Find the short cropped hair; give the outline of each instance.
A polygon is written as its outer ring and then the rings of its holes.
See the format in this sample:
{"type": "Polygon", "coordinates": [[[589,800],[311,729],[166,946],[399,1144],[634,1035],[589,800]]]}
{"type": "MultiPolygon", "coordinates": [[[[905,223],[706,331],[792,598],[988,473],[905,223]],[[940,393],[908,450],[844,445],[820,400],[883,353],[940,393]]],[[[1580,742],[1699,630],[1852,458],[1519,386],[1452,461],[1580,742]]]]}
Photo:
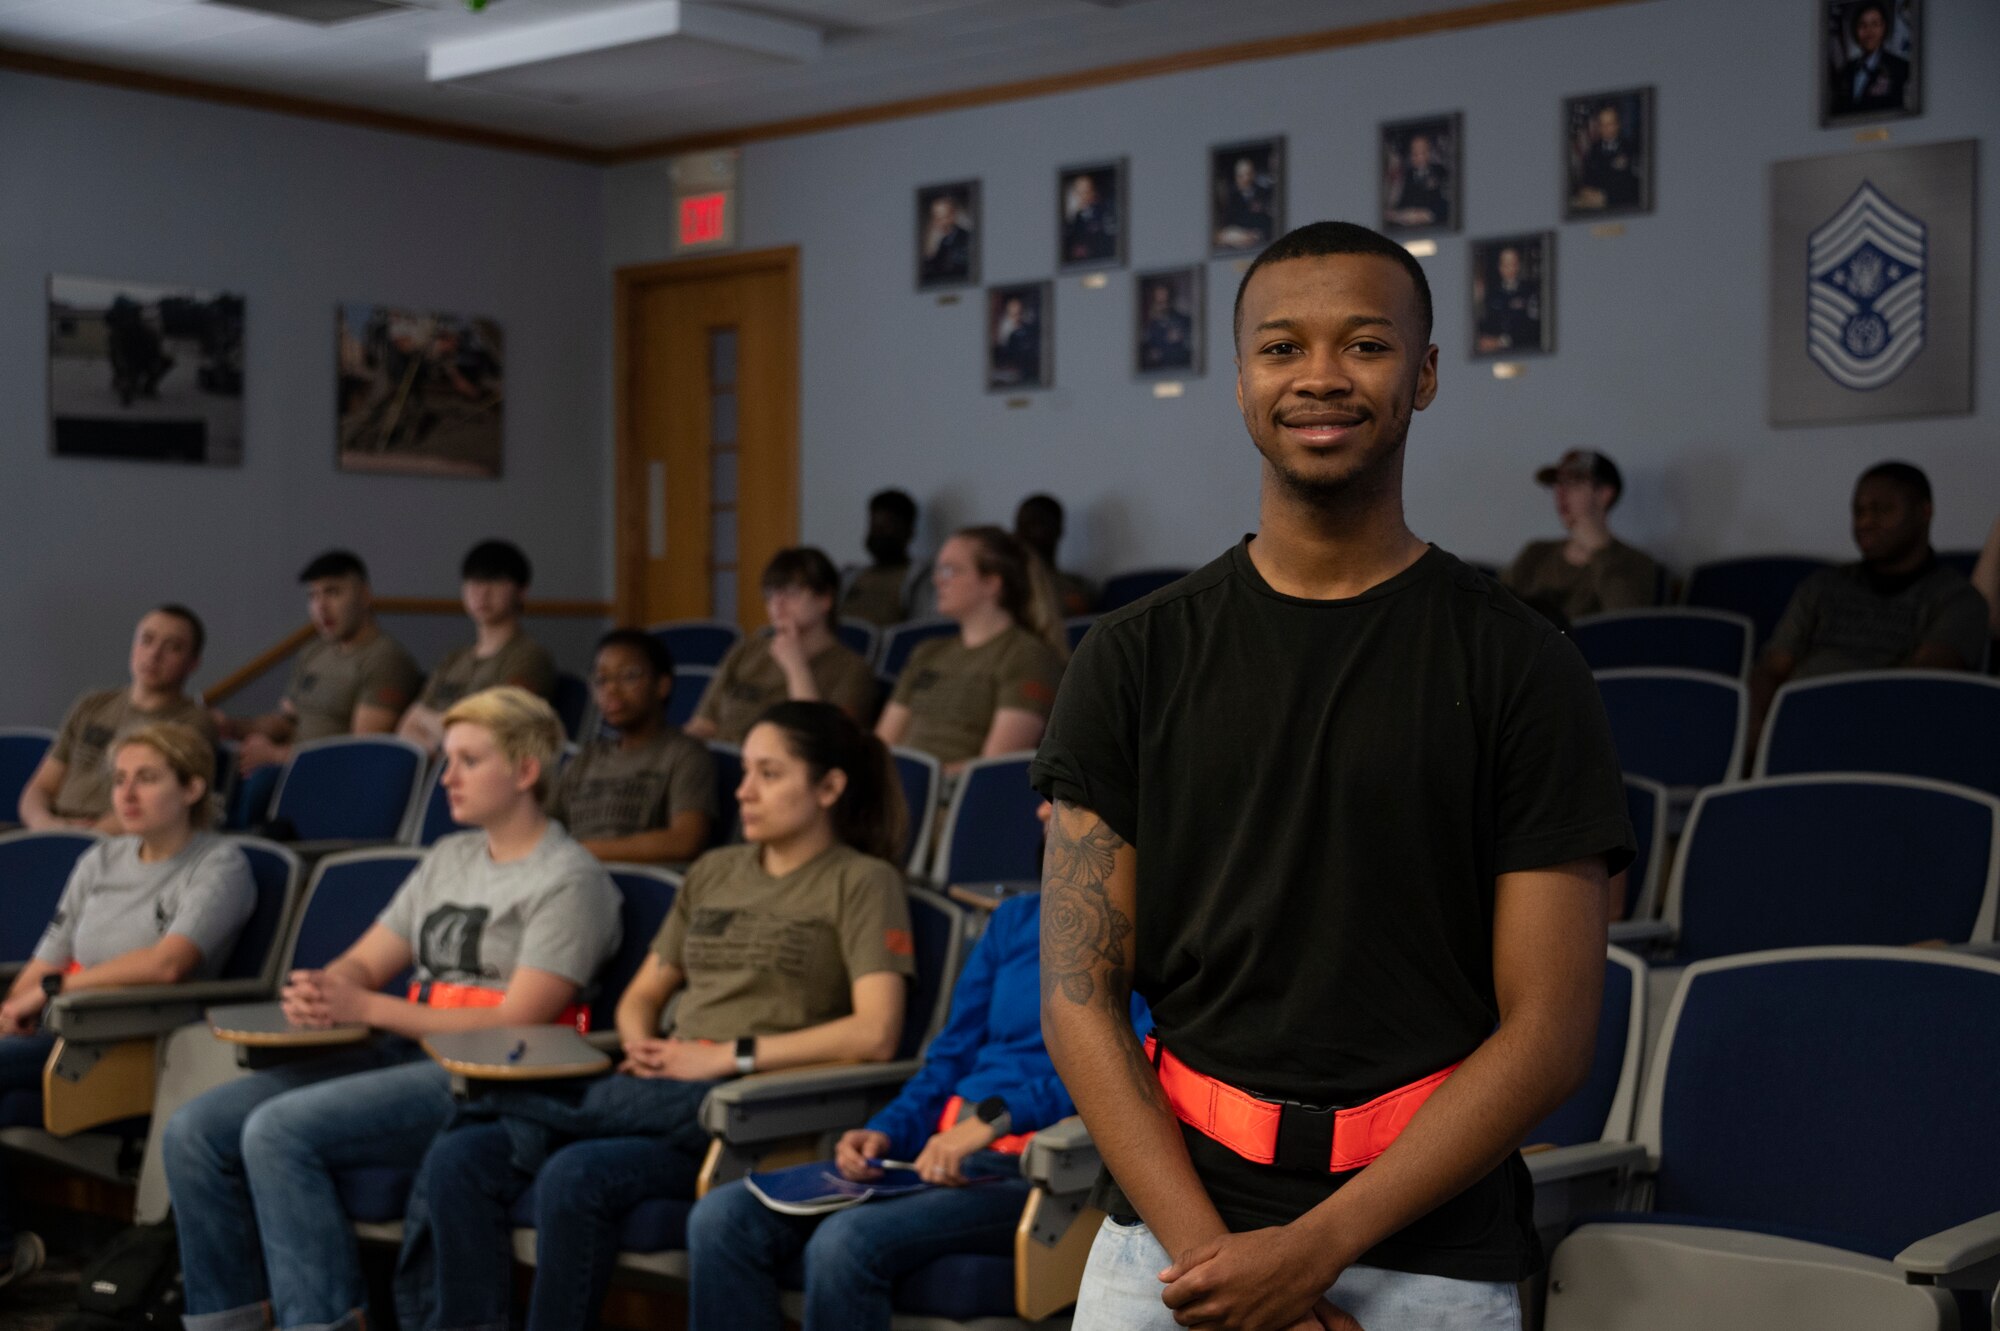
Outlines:
{"type": "Polygon", "coordinates": [[[816,547],[803,546],[783,549],[777,552],[766,565],[761,578],[761,589],[767,594],[799,586],[816,595],[837,596],[839,588],[839,574],[831,559],[816,547]]]}
{"type": "Polygon", "coordinates": [[[656,677],[672,679],[675,669],[675,663],[668,645],[659,636],[641,629],[630,627],[622,627],[607,632],[597,642],[593,650],[593,658],[609,647],[622,646],[640,654],[647,662],[656,677]]]}
{"type": "Polygon", "coordinates": [[[456,724],[474,724],[484,727],[493,737],[496,745],[509,761],[515,763],[533,757],[541,766],[534,793],[538,803],[545,803],[552,787],[558,756],[562,750],[565,738],[561,720],[548,702],[520,686],[502,685],[471,694],[452,706],[443,716],[442,727],[447,731],[456,724]]]}
{"type": "Polygon", "coordinates": [[[521,588],[527,588],[532,580],[532,566],[524,552],[512,543],[498,539],[482,541],[466,554],[461,566],[461,580],[508,581],[521,588]]]}
{"type": "Polygon", "coordinates": [[[1265,265],[1290,260],[1348,254],[1378,255],[1396,261],[1410,277],[1417,296],[1423,339],[1428,346],[1433,326],[1433,307],[1430,287],[1422,266],[1403,245],[1369,228],[1348,222],[1324,221],[1311,223],[1288,232],[1260,253],[1244,272],[1236,294],[1233,317],[1233,338],[1239,338],[1244,294],[1251,278],[1265,265]]]}
{"type": "Polygon", "coordinates": [[[899,489],[891,488],[877,492],[870,498],[868,506],[871,512],[878,510],[889,513],[898,518],[906,526],[914,528],[918,517],[917,503],[908,493],[899,489]]]}
{"type": "Polygon", "coordinates": [[[1885,461],[1870,468],[1857,479],[1857,486],[1873,478],[1887,481],[1903,489],[1908,497],[1919,503],[1933,503],[1933,492],[1926,473],[1914,465],[1900,461],[1885,461]]]}
{"type": "Polygon", "coordinates": [[[303,569],[298,578],[299,583],[309,583],[328,578],[354,577],[366,584],[370,579],[366,566],[360,557],[348,550],[336,549],[323,553],[315,558],[303,569]]]}
{"type": "Polygon", "coordinates": [[[198,615],[188,607],[178,603],[162,603],[147,613],[165,615],[179,619],[188,625],[191,633],[193,655],[197,658],[201,656],[205,647],[206,636],[205,625],[198,615]]]}
{"type": "Polygon", "coordinates": [[[112,756],[133,745],[143,745],[152,749],[164,759],[183,789],[198,777],[205,785],[205,797],[190,808],[190,821],[195,828],[206,828],[215,821],[217,801],[215,786],[216,758],[214,746],[205,737],[191,727],[178,722],[158,722],[129,732],[117,741],[112,756]]]}

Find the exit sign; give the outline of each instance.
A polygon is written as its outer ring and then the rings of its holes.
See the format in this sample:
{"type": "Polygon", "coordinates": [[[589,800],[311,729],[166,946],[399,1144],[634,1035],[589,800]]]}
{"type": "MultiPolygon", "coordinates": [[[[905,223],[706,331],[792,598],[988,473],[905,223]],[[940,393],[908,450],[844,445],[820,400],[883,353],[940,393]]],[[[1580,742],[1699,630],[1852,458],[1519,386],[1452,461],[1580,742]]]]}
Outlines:
{"type": "Polygon", "coordinates": [[[737,194],[738,150],[725,149],[681,155],[669,161],[673,198],[672,252],[677,255],[732,247],[738,242],[737,194]]]}

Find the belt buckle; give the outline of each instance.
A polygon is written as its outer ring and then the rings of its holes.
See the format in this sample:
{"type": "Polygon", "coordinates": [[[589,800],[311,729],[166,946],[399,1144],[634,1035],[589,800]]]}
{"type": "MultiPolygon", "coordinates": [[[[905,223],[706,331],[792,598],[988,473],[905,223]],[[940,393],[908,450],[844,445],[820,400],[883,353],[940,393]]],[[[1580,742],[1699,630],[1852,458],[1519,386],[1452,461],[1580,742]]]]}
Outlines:
{"type": "Polygon", "coordinates": [[[1276,1167],[1326,1175],[1330,1170],[1338,1109],[1332,1106],[1320,1107],[1300,1102],[1269,1097],[1258,1097],[1277,1105],[1280,1111],[1272,1165],[1276,1167]]]}

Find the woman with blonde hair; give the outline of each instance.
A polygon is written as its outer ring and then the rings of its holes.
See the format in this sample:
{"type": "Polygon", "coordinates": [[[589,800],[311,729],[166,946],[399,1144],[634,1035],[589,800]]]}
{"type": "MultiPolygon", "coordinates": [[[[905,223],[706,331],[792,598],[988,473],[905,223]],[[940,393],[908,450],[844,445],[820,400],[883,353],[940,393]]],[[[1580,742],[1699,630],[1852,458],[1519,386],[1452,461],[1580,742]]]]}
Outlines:
{"type": "Polygon", "coordinates": [[[944,543],[932,569],[939,613],[959,623],[959,633],[923,643],[911,654],[875,732],[886,744],[906,746],[932,755],[953,772],[972,759],[1033,749],[1040,741],[1067,656],[1064,628],[1052,577],[1038,557],[1014,536],[996,526],[963,528],[944,543]]]}
{"type": "MultiPolygon", "coordinates": [[[[207,978],[217,975],[255,905],[254,881],[242,850],[211,832],[214,753],[208,740],[185,724],[159,723],[130,732],[112,749],[112,809],[125,834],[99,842],[79,857],[50,923],[0,1008],[0,1091],[38,1090],[55,1037],[38,1029],[44,1008],[52,993],[207,978]]],[[[40,1266],[43,1244],[33,1233],[13,1233],[0,1195],[0,1286],[40,1266]]]]}
{"type": "Polygon", "coordinates": [[[364,1044],[234,1080],[187,1104],[170,1119],[164,1139],[166,1169],[180,1236],[189,1331],[260,1331],[265,1328],[364,1326],[367,1291],[354,1235],[335,1184],[336,1173],[362,1166],[414,1168],[453,1110],[449,1076],[416,1043],[430,1033],[561,1021],[587,1025],[582,993],[619,942],[619,897],[604,868],[542,809],[562,742],[561,724],[549,704],[522,688],[503,685],[462,699],[444,714],[445,789],[454,820],[470,829],[439,840],[361,938],[323,969],[293,971],[282,993],[286,1015],[300,1027],[364,1024],[375,1032],[364,1044]],[[404,994],[383,992],[390,980],[408,969],[415,977],[404,994]]]}

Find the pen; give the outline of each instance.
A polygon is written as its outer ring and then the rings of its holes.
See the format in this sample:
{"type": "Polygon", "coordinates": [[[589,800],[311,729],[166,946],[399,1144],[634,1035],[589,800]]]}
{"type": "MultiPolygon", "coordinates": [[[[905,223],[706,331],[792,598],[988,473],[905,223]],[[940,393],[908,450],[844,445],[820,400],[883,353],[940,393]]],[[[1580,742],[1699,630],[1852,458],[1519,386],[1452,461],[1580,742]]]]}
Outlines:
{"type": "Polygon", "coordinates": [[[869,1167],[879,1169],[897,1169],[914,1171],[917,1167],[914,1163],[889,1159],[869,1157],[864,1161],[869,1167]]]}
{"type": "Polygon", "coordinates": [[[506,1054],[506,1062],[511,1063],[519,1062],[526,1050],[526,1039],[519,1039],[506,1054]]]}

